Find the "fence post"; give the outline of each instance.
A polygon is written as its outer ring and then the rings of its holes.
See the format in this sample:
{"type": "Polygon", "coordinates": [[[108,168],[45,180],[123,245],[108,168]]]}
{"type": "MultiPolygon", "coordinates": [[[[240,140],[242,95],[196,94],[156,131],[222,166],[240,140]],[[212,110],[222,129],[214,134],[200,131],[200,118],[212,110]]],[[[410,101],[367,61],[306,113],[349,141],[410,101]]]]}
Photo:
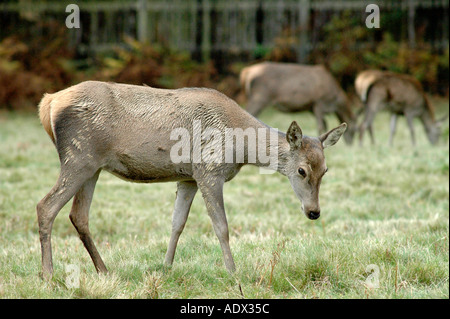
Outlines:
{"type": "Polygon", "coordinates": [[[94,10],[90,11],[90,29],[89,46],[91,50],[94,50],[98,43],[98,28],[99,24],[98,19],[98,12],[97,8],[94,8],[94,10]]]}
{"type": "Polygon", "coordinates": [[[147,42],[148,40],[148,15],[147,4],[147,0],[138,0],[137,5],[137,9],[138,39],[141,42],[147,42]]]}
{"type": "Polygon", "coordinates": [[[308,38],[310,14],[310,0],[299,0],[299,15],[300,35],[299,39],[298,60],[299,63],[305,63],[307,55],[309,51],[309,43],[308,38]]]}
{"type": "MultiPolygon", "coordinates": [[[[449,44],[449,19],[448,14],[444,14],[444,20],[442,24],[443,27],[442,38],[440,41],[439,48],[441,49],[445,49],[449,44]]],[[[444,2],[442,4],[445,11],[445,6],[444,2]]]]}
{"type": "Polygon", "coordinates": [[[211,30],[210,9],[211,11],[210,4],[210,0],[203,0],[202,3],[202,59],[204,62],[209,61],[210,57],[211,45],[211,30]]]}
{"type": "Polygon", "coordinates": [[[408,0],[408,39],[409,47],[411,48],[415,48],[416,44],[415,33],[415,11],[416,9],[415,4],[415,0],[408,0]]]}

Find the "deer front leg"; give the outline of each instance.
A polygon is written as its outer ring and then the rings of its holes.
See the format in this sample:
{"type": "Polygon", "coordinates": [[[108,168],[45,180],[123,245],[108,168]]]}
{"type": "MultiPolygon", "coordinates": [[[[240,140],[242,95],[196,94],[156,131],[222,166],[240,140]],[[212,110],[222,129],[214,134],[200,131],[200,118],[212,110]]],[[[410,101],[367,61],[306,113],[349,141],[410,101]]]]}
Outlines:
{"type": "Polygon", "coordinates": [[[414,116],[409,113],[406,113],[405,115],[406,117],[408,126],[410,131],[412,144],[414,147],[416,144],[415,133],[413,119],[414,121],[414,116]]]}
{"type": "Polygon", "coordinates": [[[223,180],[213,179],[206,182],[197,183],[201,192],[205,202],[208,213],[212,221],[213,227],[220,243],[226,268],[231,273],[235,272],[236,267],[231,252],[229,244],[229,236],[228,225],[224,208],[223,195],[223,186],[224,182],[223,180]]]}
{"type": "Polygon", "coordinates": [[[368,107],[366,107],[366,111],[365,114],[364,119],[359,128],[359,145],[362,146],[363,144],[363,140],[364,132],[369,129],[369,132],[371,139],[372,144],[376,143],[375,142],[372,129],[372,124],[374,120],[376,112],[371,109],[368,107]]]}
{"type": "Polygon", "coordinates": [[[327,130],[327,125],[324,118],[324,114],[323,109],[324,111],[325,105],[324,106],[323,102],[317,102],[313,107],[313,112],[316,118],[318,131],[319,135],[325,133],[327,130]]]}
{"type": "Polygon", "coordinates": [[[393,114],[391,115],[390,128],[390,134],[389,145],[392,146],[393,146],[393,139],[396,131],[397,115],[398,114],[393,114]]]}
{"type": "Polygon", "coordinates": [[[164,263],[169,266],[172,265],[177,244],[180,236],[184,228],[190,209],[193,200],[197,191],[197,184],[194,182],[179,182],[177,185],[177,189],[175,205],[173,215],[172,227],[172,231],[170,240],[164,263]]]}
{"type": "Polygon", "coordinates": [[[375,145],[375,139],[373,131],[373,126],[374,125],[370,124],[367,129],[367,130],[369,133],[369,135],[371,142],[372,145],[375,145]]]}

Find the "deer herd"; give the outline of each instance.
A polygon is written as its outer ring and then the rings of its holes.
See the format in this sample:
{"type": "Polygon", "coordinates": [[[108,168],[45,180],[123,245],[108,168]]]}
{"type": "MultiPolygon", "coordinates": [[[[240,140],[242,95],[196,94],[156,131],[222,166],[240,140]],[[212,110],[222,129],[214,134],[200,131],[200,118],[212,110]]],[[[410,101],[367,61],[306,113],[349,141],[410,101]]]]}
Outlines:
{"type": "Polygon", "coordinates": [[[159,89],[143,86],[91,81],[84,82],[52,94],[45,94],[39,105],[39,117],[44,128],[57,150],[60,161],[60,173],[56,183],[50,191],[36,206],[42,257],[42,276],[46,279],[52,278],[53,271],[51,241],[52,225],[59,211],[73,197],[73,202],[69,217],[98,272],[108,272],[89,231],[89,210],[97,180],[101,171],[107,171],[127,181],[145,183],[178,182],[173,214],[172,229],[165,258],[165,265],[172,265],[179,237],[183,231],[195,194],[200,191],[222,250],[226,268],[230,273],[236,270],[229,243],[228,225],[224,207],[223,184],[234,178],[243,165],[253,165],[277,172],[287,177],[306,217],[313,220],[320,217],[319,190],[322,178],[327,171],[324,149],[333,145],[342,137],[351,145],[355,133],[359,132],[359,140],[362,145],[364,131],[368,130],[373,143],[373,123],[376,113],[384,109],[392,112],[390,143],[392,144],[398,115],[405,115],[411,133],[412,143],[416,143],[412,119],[419,118],[431,143],[435,145],[440,134],[440,125],[444,119],[436,120],[433,109],[419,82],[410,76],[375,70],[364,71],[355,78],[355,90],[364,105],[362,123],[357,126],[357,115],[344,91],[330,72],[322,65],[310,66],[286,63],[265,62],[244,68],[240,75],[240,82],[247,98],[246,111],[234,101],[216,90],[203,88],[159,89]],[[256,116],[270,104],[285,112],[310,111],[315,115],[319,133],[317,137],[306,136],[296,121],[291,122],[285,133],[262,123],[256,116]],[[341,124],[328,130],[324,115],[334,113],[341,124]]]}

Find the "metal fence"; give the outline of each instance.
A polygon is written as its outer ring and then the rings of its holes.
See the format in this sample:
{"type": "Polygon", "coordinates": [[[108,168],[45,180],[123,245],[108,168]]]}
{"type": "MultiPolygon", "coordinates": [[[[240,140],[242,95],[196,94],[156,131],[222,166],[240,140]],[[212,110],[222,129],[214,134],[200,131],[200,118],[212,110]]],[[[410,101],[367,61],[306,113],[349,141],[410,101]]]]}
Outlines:
{"type": "MultiPolygon", "coordinates": [[[[260,48],[269,48],[273,46],[276,39],[288,34],[294,39],[291,44],[297,55],[299,61],[304,61],[312,46],[317,44],[317,31],[327,23],[332,15],[348,10],[363,23],[368,15],[365,11],[367,5],[372,2],[378,5],[382,16],[387,14],[403,16],[401,26],[390,26],[391,32],[400,34],[401,38],[414,46],[416,39],[416,28],[428,28],[427,37],[436,49],[448,47],[448,0],[380,0],[376,1],[348,0],[177,0],[170,1],[156,0],[112,1],[73,1],[41,2],[22,0],[17,3],[0,3],[0,40],[14,32],[15,27],[24,22],[52,19],[60,21],[62,28],[68,13],[64,12],[67,4],[74,3],[80,7],[81,28],[67,29],[71,44],[81,52],[96,52],[110,49],[115,46],[123,44],[125,35],[139,40],[161,44],[177,50],[183,50],[198,54],[206,60],[215,52],[219,51],[231,53],[254,52],[260,48]],[[438,24],[431,18],[437,13],[438,24]]],[[[35,32],[39,33],[39,27],[37,23],[35,32]]]]}

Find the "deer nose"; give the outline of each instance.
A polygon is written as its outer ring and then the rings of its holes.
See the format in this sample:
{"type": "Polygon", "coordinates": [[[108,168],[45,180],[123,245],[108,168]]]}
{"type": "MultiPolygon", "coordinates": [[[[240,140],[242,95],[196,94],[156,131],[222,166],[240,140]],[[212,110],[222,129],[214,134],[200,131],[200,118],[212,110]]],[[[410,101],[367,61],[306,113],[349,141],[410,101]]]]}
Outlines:
{"type": "Polygon", "coordinates": [[[319,218],[320,216],[320,211],[309,211],[308,215],[309,219],[314,220],[319,218]]]}

